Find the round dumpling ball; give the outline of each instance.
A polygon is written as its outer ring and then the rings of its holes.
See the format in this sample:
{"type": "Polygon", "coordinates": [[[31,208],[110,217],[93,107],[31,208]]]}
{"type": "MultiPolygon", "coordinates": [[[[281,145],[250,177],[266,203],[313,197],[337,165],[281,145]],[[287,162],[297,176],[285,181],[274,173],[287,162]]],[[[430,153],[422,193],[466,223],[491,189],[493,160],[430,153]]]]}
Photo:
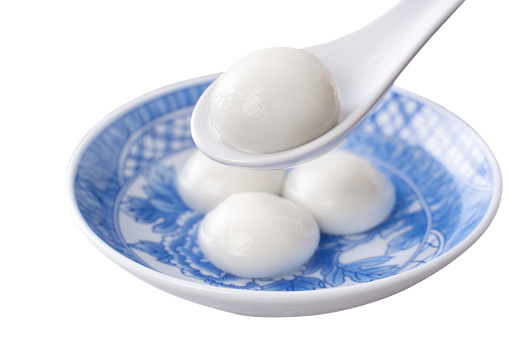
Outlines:
{"type": "Polygon", "coordinates": [[[218,78],[211,93],[210,118],[212,126],[216,129],[224,143],[239,149],[263,153],[272,153],[291,149],[304,144],[322,135],[338,124],[340,120],[340,97],[337,82],[326,66],[312,54],[304,50],[284,47],[274,47],[252,53],[241,59],[218,78]]]}
{"type": "Polygon", "coordinates": [[[240,277],[251,278],[271,278],[281,276],[299,268],[311,257],[317,248],[320,236],[320,232],[315,220],[307,210],[288,200],[276,195],[257,192],[248,192],[232,195],[207,214],[201,223],[198,232],[198,243],[205,256],[213,265],[226,272],[240,277]]]}
{"type": "Polygon", "coordinates": [[[342,151],[333,151],[319,158],[292,170],[287,176],[282,191],[282,195],[308,209],[317,221],[322,232],[334,235],[345,235],[358,233],[366,231],[380,224],[391,214],[396,200],[395,189],[391,181],[374,166],[369,162],[351,153],[342,151]]]}
{"type": "Polygon", "coordinates": [[[276,194],[280,192],[284,181],[285,171],[281,170],[269,171],[252,170],[229,166],[219,163],[207,157],[201,151],[195,150],[185,163],[179,173],[177,181],[177,187],[182,199],[187,206],[200,213],[206,213],[232,194],[249,191],[266,192],[276,194]]]}

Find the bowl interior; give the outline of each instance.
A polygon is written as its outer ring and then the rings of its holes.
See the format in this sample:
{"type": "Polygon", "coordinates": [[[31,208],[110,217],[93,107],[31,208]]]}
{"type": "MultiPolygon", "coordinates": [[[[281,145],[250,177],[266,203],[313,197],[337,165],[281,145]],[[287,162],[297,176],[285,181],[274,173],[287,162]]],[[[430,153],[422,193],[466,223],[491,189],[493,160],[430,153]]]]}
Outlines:
{"type": "Polygon", "coordinates": [[[211,80],[169,87],[123,107],[88,140],[79,157],[73,177],[74,183],[73,198],[87,227],[109,246],[129,260],[170,276],[203,284],[239,289],[288,291],[320,289],[359,284],[399,274],[429,262],[455,247],[474,231],[488,210],[495,188],[493,165],[488,151],[477,134],[455,116],[433,103],[398,88],[392,88],[356,131],[339,147],[368,159],[390,178],[396,187],[397,203],[392,215],[382,224],[370,231],[352,236],[331,236],[322,234],[319,248],[313,257],[295,273],[275,279],[244,279],[219,271],[204,258],[196,242],[196,230],[203,216],[193,211],[182,202],[174,182],[185,159],[195,148],[189,129],[190,116],[195,103],[211,80]]]}

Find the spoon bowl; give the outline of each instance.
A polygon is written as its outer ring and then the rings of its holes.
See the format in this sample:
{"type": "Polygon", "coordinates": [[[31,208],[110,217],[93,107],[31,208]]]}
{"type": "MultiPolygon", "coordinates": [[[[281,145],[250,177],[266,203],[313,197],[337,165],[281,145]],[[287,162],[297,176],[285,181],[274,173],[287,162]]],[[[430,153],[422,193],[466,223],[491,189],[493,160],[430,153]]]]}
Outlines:
{"type": "Polygon", "coordinates": [[[223,143],[219,134],[210,124],[210,95],[214,84],[207,88],[198,101],[193,112],[191,120],[191,133],[198,148],[212,159],[227,165],[263,170],[281,169],[295,166],[313,159],[337,147],[355,128],[371,110],[421,48],[465,0],[403,0],[385,14],[361,29],[332,42],[305,48],[327,66],[337,81],[340,89],[343,120],[327,133],[301,146],[284,151],[272,153],[248,153],[223,143]]]}

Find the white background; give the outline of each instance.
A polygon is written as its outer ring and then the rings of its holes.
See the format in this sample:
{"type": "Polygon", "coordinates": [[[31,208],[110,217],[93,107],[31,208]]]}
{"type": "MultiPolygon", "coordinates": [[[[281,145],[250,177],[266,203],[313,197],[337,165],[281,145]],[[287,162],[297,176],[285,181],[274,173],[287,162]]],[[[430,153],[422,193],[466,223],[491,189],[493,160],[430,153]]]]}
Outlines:
{"type": "MultiPolygon", "coordinates": [[[[300,318],[253,318],[226,313],[185,301],[151,287],[118,267],[98,251],[79,231],[67,205],[64,180],[68,161],[74,149],[88,130],[115,108],[149,91],[175,82],[222,71],[239,58],[257,49],[274,46],[304,47],[335,39],[367,23],[397,2],[393,0],[233,1],[220,0],[156,1],[3,1],[0,5],[0,129],[1,183],[0,306],[1,315],[0,338],[153,338],[157,337],[268,338],[351,338],[458,338],[463,337],[508,338],[508,263],[509,219],[507,201],[503,200],[497,217],[482,238],[461,257],[441,271],[410,289],[378,302],[338,313],[300,318]]],[[[509,80],[509,6],[507,0],[468,0],[423,49],[397,81],[397,85],[435,101],[458,115],[480,133],[498,158],[503,174],[508,174],[507,127],[509,80]]]]}

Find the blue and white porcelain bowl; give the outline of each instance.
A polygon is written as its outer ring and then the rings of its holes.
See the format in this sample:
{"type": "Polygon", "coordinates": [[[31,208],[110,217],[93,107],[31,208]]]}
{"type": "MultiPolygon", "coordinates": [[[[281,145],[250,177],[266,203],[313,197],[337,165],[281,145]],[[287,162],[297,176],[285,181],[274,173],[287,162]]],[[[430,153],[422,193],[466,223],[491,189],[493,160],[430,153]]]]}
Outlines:
{"type": "Polygon", "coordinates": [[[494,217],[501,198],[501,175],[495,158],[483,140],[464,122],[438,105],[398,88],[390,90],[372,113],[341,147],[368,159],[389,177],[396,187],[397,197],[396,207],[389,219],[371,231],[351,236],[322,235],[319,247],[315,255],[297,271],[281,279],[244,279],[219,271],[204,258],[196,241],[196,231],[202,217],[183,203],[175,186],[175,179],[185,159],[195,148],[189,129],[189,121],[194,105],[204,90],[217,76],[213,75],[168,86],[145,95],[116,110],[102,121],[86,136],[73,155],[68,172],[68,191],[73,211],[84,234],[109,258],[139,278],[169,293],[204,305],[239,314],[258,316],[289,316],[318,314],[348,309],[381,299],[406,289],[441,269],[461,254],[481,236],[494,217]]]}

